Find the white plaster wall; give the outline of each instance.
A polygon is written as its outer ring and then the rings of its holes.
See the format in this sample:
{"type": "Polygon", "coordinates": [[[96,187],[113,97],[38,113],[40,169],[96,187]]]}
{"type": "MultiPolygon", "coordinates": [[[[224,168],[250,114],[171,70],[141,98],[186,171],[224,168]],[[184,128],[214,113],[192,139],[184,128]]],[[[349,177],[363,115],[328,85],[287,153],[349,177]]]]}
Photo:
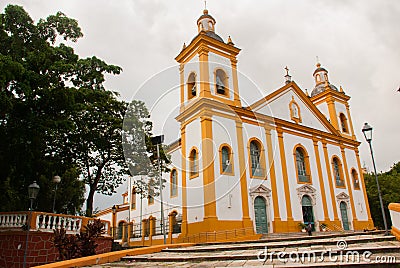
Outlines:
{"type": "Polygon", "coordinates": [[[290,110],[289,105],[292,100],[292,96],[294,98],[295,102],[299,105],[302,122],[299,124],[306,126],[317,129],[323,131],[327,131],[326,128],[316,116],[308,107],[298,96],[292,89],[288,89],[287,91],[278,97],[269,102],[268,105],[255,109],[255,111],[278,118],[288,121],[292,122],[290,115],[290,110]]]}
{"type": "Polygon", "coordinates": [[[353,197],[355,210],[357,219],[360,220],[364,221],[368,220],[368,216],[367,214],[365,198],[363,193],[363,189],[361,181],[361,172],[363,172],[358,169],[358,164],[357,162],[355,150],[345,149],[345,153],[347,161],[348,166],[348,170],[350,181],[353,197]],[[360,190],[358,190],[354,189],[353,178],[351,172],[352,168],[353,168],[357,171],[360,182],[359,184],[360,186],[360,190]]]}
{"type": "Polygon", "coordinates": [[[328,120],[329,122],[330,120],[329,113],[327,103],[325,102],[323,102],[321,103],[316,106],[319,110],[328,120]]]}
{"type": "Polygon", "coordinates": [[[203,168],[202,155],[201,132],[200,119],[197,119],[190,123],[186,127],[186,135],[185,133],[186,141],[186,155],[188,159],[188,157],[192,148],[195,147],[199,150],[199,159],[198,163],[199,171],[199,176],[192,179],[190,179],[190,170],[189,161],[186,161],[186,171],[187,179],[186,177],[187,193],[187,207],[188,205],[187,214],[187,219],[189,223],[197,222],[198,221],[202,221],[204,217],[204,204],[203,181],[203,176],[202,172],[203,168]]]}
{"type": "Polygon", "coordinates": [[[285,151],[289,184],[292,212],[294,220],[301,221],[303,220],[301,200],[298,196],[297,189],[305,184],[297,183],[297,178],[295,162],[295,157],[293,153],[294,147],[299,144],[303,146],[306,150],[309,156],[310,169],[312,182],[311,186],[316,189],[316,204],[313,209],[315,220],[323,220],[324,213],[323,210],[323,200],[322,200],[316,158],[312,139],[307,138],[285,133],[283,135],[285,147],[285,151]]]}
{"type": "Polygon", "coordinates": [[[242,202],[240,182],[240,176],[237,140],[236,129],[236,124],[234,120],[221,117],[213,116],[213,127],[214,153],[214,170],[216,199],[217,217],[221,220],[242,220],[242,202]],[[220,146],[225,143],[230,145],[233,153],[233,167],[234,174],[233,176],[220,173],[220,164],[221,162],[219,150],[220,146]]]}
{"type": "MultiPolygon", "coordinates": [[[[329,183],[328,171],[326,168],[326,161],[323,149],[323,145],[322,142],[318,142],[318,147],[321,163],[322,174],[325,188],[325,193],[327,202],[327,206],[329,218],[330,220],[334,220],[334,217],[333,202],[337,202],[334,200],[332,200],[331,196],[330,181],[329,183]]],[[[329,167],[331,167],[329,158],[328,160],[327,159],[329,167]]]]}
{"type": "Polygon", "coordinates": [[[215,72],[217,68],[219,68],[224,70],[228,78],[228,87],[230,90],[229,99],[233,100],[234,95],[233,86],[233,78],[231,64],[230,59],[221,56],[212,52],[209,52],[209,69],[210,89],[212,94],[216,94],[215,83],[214,85],[215,79],[215,72]]]}
{"type": "Polygon", "coordinates": [[[400,212],[392,210],[390,210],[390,214],[392,223],[392,227],[393,225],[396,229],[400,230],[400,212]]]}

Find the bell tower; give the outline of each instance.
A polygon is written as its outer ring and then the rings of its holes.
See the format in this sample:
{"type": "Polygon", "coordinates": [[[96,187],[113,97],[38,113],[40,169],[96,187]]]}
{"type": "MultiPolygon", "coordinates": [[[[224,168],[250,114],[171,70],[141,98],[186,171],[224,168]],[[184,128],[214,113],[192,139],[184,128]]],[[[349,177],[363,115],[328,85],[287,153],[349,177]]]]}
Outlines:
{"type": "Polygon", "coordinates": [[[311,100],[326,117],[339,133],[343,136],[354,140],[356,139],[353,128],[350,111],[350,107],[348,103],[350,98],[343,90],[341,86],[339,90],[329,82],[328,71],[318,62],[316,65],[316,69],[313,74],[315,82],[315,86],[311,93],[311,100]]]}
{"type": "Polygon", "coordinates": [[[241,106],[238,86],[237,63],[237,56],[241,49],[235,47],[230,37],[226,43],[215,31],[216,20],[209,14],[206,8],[197,21],[198,34],[190,43],[188,46],[184,45],[176,60],[180,65],[180,95],[181,112],[197,101],[203,98],[214,99],[229,105],[241,106]]]}
{"type": "MultiPolygon", "coordinates": [[[[221,230],[246,228],[252,226],[249,216],[246,176],[240,176],[241,184],[233,184],[229,193],[225,196],[221,183],[231,181],[227,178],[218,180],[222,176],[230,176],[225,174],[221,174],[218,160],[221,146],[232,143],[232,140],[243,140],[242,136],[236,137],[237,122],[235,120],[236,114],[231,107],[241,107],[238,84],[237,59],[240,49],[235,46],[230,37],[225,42],[215,31],[216,20],[205,9],[197,21],[197,34],[188,45],[184,45],[176,60],[180,65],[180,112],[176,119],[180,124],[181,135],[182,210],[182,235],[186,236],[204,232],[212,232],[221,230]],[[231,125],[234,132],[229,135],[221,134],[219,120],[231,125]],[[228,203],[231,210],[236,212],[234,216],[228,216],[223,213],[223,209],[228,203]],[[235,195],[235,199],[230,198],[235,195]]],[[[238,146],[232,144],[232,148],[238,146]]]]}

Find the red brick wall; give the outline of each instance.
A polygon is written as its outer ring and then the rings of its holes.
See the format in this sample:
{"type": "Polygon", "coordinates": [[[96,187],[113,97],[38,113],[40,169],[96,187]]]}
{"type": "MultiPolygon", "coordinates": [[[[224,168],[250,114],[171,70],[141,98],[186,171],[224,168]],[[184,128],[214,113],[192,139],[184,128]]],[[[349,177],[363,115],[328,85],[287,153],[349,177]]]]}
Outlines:
{"type": "MultiPolygon", "coordinates": [[[[24,254],[25,250],[26,232],[20,231],[16,231],[12,232],[0,232],[0,267],[13,268],[18,268],[23,267],[24,254]]],[[[54,235],[53,233],[31,231],[29,235],[27,257],[27,267],[54,262],[58,259],[58,253],[52,242],[54,235]]],[[[98,245],[96,249],[97,254],[109,252],[111,251],[112,239],[107,237],[97,239],[98,245]]]]}

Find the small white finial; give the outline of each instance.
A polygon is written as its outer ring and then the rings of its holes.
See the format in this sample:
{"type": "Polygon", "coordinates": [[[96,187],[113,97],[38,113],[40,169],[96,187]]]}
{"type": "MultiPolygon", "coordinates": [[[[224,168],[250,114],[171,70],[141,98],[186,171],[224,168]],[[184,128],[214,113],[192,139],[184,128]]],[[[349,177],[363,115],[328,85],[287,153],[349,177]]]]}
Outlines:
{"type": "Polygon", "coordinates": [[[207,1],[206,0],[204,1],[205,9],[207,9],[207,1]]]}

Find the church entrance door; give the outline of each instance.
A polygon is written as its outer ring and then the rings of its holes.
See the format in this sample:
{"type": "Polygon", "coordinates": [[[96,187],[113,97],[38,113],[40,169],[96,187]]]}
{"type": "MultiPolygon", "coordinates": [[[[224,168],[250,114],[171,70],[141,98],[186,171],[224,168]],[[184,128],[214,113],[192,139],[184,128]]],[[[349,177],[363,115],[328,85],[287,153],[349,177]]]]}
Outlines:
{"type": "Polygon", "coordinates": [[[308,226],[311,222],[312,228],[312,230],[315,231],[314,220],[313,208],[311,199],[308,195],[304,195],[302,198],[302,205],[303,221],[306,226],[308,226]]]}
{"type": "Polygon", "coordinates": [[[259,233],[268,233],[267,223],[266,204],[265,199],[259,196],[255,198],[254,203],[255,218],[256,228],[256,232],[259,233]]]}
{"type": "Polygon", "coordinates": [[[347,206],[345,202],[342,201],[340,204],[340,208],[342,221],[343,227],[344,230],[348,230],[350,229],[349,226],[347,210],[347,206]]]}

